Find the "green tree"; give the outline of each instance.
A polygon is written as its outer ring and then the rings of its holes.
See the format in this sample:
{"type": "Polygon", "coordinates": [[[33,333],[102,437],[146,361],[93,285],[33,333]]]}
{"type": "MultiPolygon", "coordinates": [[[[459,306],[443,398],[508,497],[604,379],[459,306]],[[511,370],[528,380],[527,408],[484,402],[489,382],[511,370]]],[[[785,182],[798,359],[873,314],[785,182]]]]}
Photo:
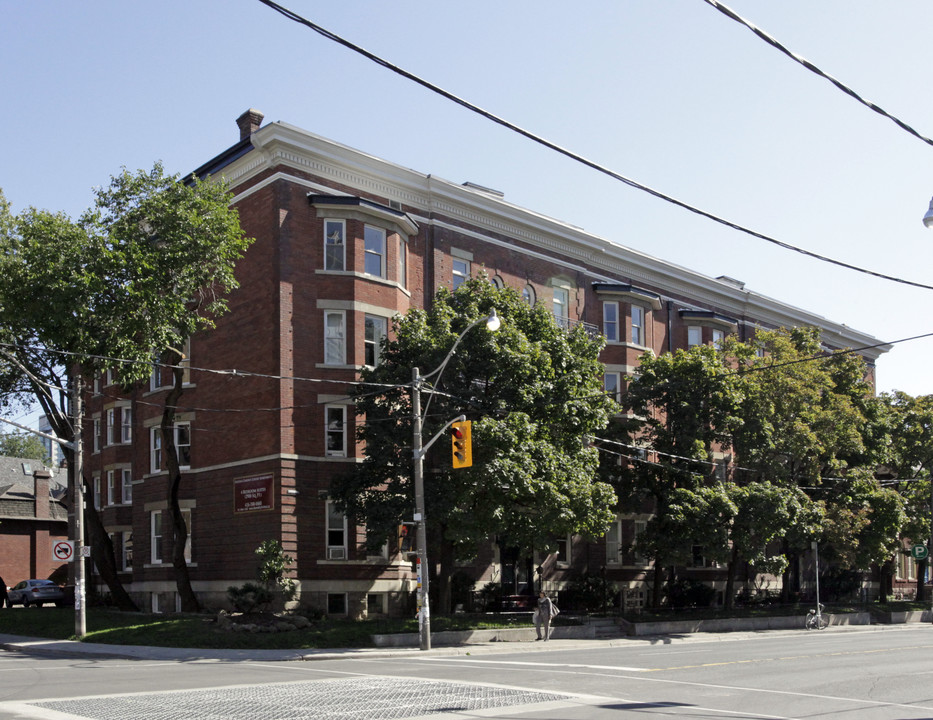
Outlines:
{"type": "Polygon", "coordinates": [[[50,460],[49,454],[39,438],[35,435],[28,433],[0,433],[0,456],[37,460],[47,464],[50,460]]]}
{"type": "MultiPolygon", "coordinates": [[[[62,366],[66,365],[74,380],[112,365],[124,386],[149,377],[153,357],[169,359],[176,382],[166,398],[161,426],[169,473],[169,503],[173,534],[173,565],[184,611],[200,607],[190,585],[184,555],[187,530],[177,501],[181,478],[174,438],[174,410],[182,391],[181,352],[186,340],[199,330],[209,328],[226,309],[226,293],[237,286],[233,268],[248,246],[224,184],[166,175],[158,163],[150,171],[122,172],[97,191],[94,205],[75,222],[63,214],[30,209],[1,224],[3,252],[0,258],[0,333],[13,340],[5,356],[37,398],[59,437],[72,438],[62,366]]],[[[112,547],[94,557],[112,592],[121,589],[112,568],[112,547]]],[[[110,543],[90,503],[89,525],[95,546],[110,543]]]]}
{"type": "Polygon", "coordinates": [[[473,557],[480,544],[495,536],[527,553],[556,547],[556,539],[574,533],[597,537],[607,529],[615,499],[611,487],[597,479],[598,454],[584,440],[605,426],[616,405],[602,392],[603,369],[597,358],[603,340],[590,336],[581,325],[564,330],[542,306],[529,306],[512,290],[495,288],[484,278],[468,280],[455,293],[440,289],[429,311],[414,310],[392,322],[394,339],[383,342],[380,364],[362,373],[366,386],[356,393],[356,410],[366,418],[357,428],[366,456],[353,473],[334,480],[332,494],[346,512],[366,526],[370,544],[376,547],[395,535],[398,522],[411,519],[413,510],[411,384],[413,366],[427,373],[441,365],[460,333],[472,322],[496,309],[503,323],[496,334],[479,326],[467,332],[441,375],[433,378],[433,387],[423,387],[424,437],[427,442],[450,420],[462,414],[472,420],[473,468],[452,470],[450,442],[438,441],[426,457],[425,505],[431,544],[440,548],[440,608],[449,608],[449,582],[455,557],[473,557]]]}
{"type": "Polygon", "coordinates": [[[653,514],[639,543],[641,552],[654,559],[652,606],[660,607],[663,596],[663,570],[670,567],[669,580],[673,580],[675,567],[691,560],[693,545],[704,545],[704,552],[714,552],[725,545],[720,526],[706,522],[704,513],[694,513],[691,508],[710,508],[710,518],[728,517],[734,510],[721,484],[722,474],[715,461],[715,453],[729,448],[742,396],[740,383],[721,353],[713,346],[697,346],[692,348],[655,356],[650,353],[641,356],[638,374],[631,379],[623,404],[631,412],[628,418],[616,420],[611,434],[628,444],[645,447],[648,460],[635,459],[630,465],[619,467],[608,455],[603,464],[604,473],[616,477],[615,484],[622,499],[621,509],[637,513],[647,504],[653,514]]]}
{"type": "MultiPolygon", "coordinates": [[[[894,482],[904,501],[905,518],[901,531],[902,538],[913,543],[928,542],[931,534],[931,504],[933,500],[931,485],[931,473],[933,469],[933,395],[914,397],[900,391],[885,393],[877,398],[881,428],[878,443],[884,450],[882,461],[888,475],[892,476],[894,482]]],[[[917,582],[917,599],[924,599],[926,592],[923,580],[930,562],[929,557],[920,563],[917,582]]],[[[890,578],[886,578],[885,586],[889,585],[890,578]]]]}

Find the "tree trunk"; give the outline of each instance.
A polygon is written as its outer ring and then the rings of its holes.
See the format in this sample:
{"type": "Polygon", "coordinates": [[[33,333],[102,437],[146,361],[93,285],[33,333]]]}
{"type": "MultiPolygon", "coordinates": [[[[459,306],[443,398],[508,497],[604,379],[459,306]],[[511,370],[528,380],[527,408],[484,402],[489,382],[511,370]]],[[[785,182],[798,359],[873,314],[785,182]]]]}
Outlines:
{"type": "Polygon", "coordinates": [[[85,504],[85,516],[87,529],[89,533],[92,556],[95,565],[101,578],[107,585],[113,602],[121,610],[135,612],[139,609],[126,591],[119,579],[113,544],[92,501],[85,504]]]}
{"type": "Polygon", "coordinates": [[[660,557],[654,557],[654,568],[652,592],[652,609],[657,610],[661,609],[663,582],[662,562],[660,557]]]}
{"type": "Polygon", "coordinates": [[[438,574],[435,583],[437,592],[435,597],[437,598],[436,610],[439,615],[446,615],[450,613],[452,608],[452,594],[451,581],[454,565],[454,548],[451,542],[442,538],[440,544],[441,554],[438,574]]]}
{"type": "Polygon", "coordinates": [[[737,546],[733,546],[731,556],[727,566],[727,575],[724,600],[724,608],[730,611],[734,606],[734,600],[735,594],[734,590],[737,566],[739,562],[739,555],[737,546]]]}
{"type": "Polygon", "coordinates": [[[180,355],[176,353],[172,371],[173,377],[173,386],[166,398],[160,427],[169,478],[169,495],[168,499],[172,529],[172,563],[182,612],[196,613],[201,611],[200,603],[191,585],[185,554],[188,533],[179,502],[179,492],[181,481],[181,475],[175,438],[175,409],[183,391],[183,370],[179,365],[180,355]]]}

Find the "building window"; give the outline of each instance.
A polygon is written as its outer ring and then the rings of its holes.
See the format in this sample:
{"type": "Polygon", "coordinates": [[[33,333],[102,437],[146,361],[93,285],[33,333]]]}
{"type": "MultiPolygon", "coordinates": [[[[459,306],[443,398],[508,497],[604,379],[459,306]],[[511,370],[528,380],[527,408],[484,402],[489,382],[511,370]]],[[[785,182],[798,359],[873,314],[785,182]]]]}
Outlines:
{"type": "Polygon", "coordinates": [[[560,566],[568,566],[571,561],[572,541],[572,536],[568,536],[557,540],[556,563],[560,566]]]}
{"type": "Polygon", "coordinates": [[[121,442],[127,444],[132,442],[132,409],[129,407],[121,407],[121,442]]]}
{"type": "Polygon", "coordinates": [[[569,289],[555,287],[553,290],[553,314],[559,325],[564,328],[569,327],[569,289]]]}
{"type": "Polygon", "coordinates": [[[184,520],[187,536],[184,551],[184,556],[186,563],[192,563],[192,557],[193,536],[192,523],[192,511],[189,509],[182,509],[182,516],[184,520]]]}
{"type": "Polygon", "coordinates": [[[116,476],[115,471],[111,470],[106,471],[107,485],[107,505],[110,506],[116,504],[116,476]]]}
{"type": "Polygon", "coordinates": [[[150,546],[151,550],[150,557],[151,564],[162,564],[162,544],[163,536],[162,511],[159,510],[150,512],[150,546]]]}
{"type": "Polygon", "coordinates": [[[620,374],[617,372],[608,372],[604,374],[604,390],[606,395],[618,403],[621,399],[621,389],[620,374]]]}
{"type": "Polygon", "coordinates": [[[636,520],[634,523],[634,537],[633,541],[634,549],[634,555],[633,560],[636,565],[643,566],[649,565],[647,559],[642,553],[639,544],[639,539],[645,532],[647,528],[647,522],[636,520]]]}
{"type": "Polygon", "coordinates": [[[530,284],[525,286],[522,292],[522,298],[524,302],[530,306],[534,305],[536,301],[536,295],[533,287],[530,284]]]}
{"type": "Polygon", "coordinates": [[[618,325],[618,303],[614,302],[603,302],[603,333],[608,342],[615,342],[619,340],[618,325]]]}
{"type": "Polygon", "coordinates": [[[621,564],[621,521],[618,515],[610,526],[605,538],[606,548],[606,564],[621,564]]]}
{"type": "Polygon", "coordinates": [[[343,616],[347,615],[347,598],[346,593],[327,593],[327,611],[329,615],[343,616]]]}
{"type": "Polygon", "coordinates": [[[325,346],[324,365],[342,365],[346,364],[345,325],[345,313],[341,311],[328,311],[324,313],[325,319],[325,346]]]}
{"type": "Polygon", "coordinates": [[[101,503],[101,479],[99,476],[95,476],[92,481],[93,504],[95,509],[100,510],[102,506],[101,503]]]}
{"type": "Polygon", "coordinates": [[[101,448],[101,420],[99,417],[95,417],[92,424],[93,430],[93,452],[99,452],[101,448]]]}
{"type": "Polygon", "coordinates": [[[384,615],[386,612],[386,593],[367,593],[367,616],[380,615],[384,615]]]}
{"type": "Polygon", "coordinates": [[[122,469],[121,474],[121,481],[122,503],[128,505],[132,503],[132,475],[130,469],[122,469]]]}
{"type": "Polygon", "coordinates": [[[324,224],[325,232],[325,242],[324,251],[325,259],[324,266],[325,270],[342,271],[345,269],[345,222],[341,220],[325,220],[324,224]]]}
{"type": "Polygon", "coordinates": [[[385,276],[386,230],[367,225],[364,228],[364,273],[381,278],[385,276]]]}
{"type": "Polygon", "coordinates": [[[364,346],[365,364],[369,366],[376,366],[380,363],[381,345],[382,341],[386,334],[387,328],[387,318],[369,315],[365,315],[364,346]]]}
{"type": "Polygon", "coordinates": [[[327,524],[326,528],[327,560],[343,560],[347,558],[346,545],[346,538],[347,534],[346,521],[346,517],[338,511],[335,502],[328,500],[326,511],[327,515],[326,520],[327,524]]]}
{"type": "Polygon", "coordinates": [[[342,405],[327,405],[325,409],[326,435],[326,455],[331,456],[346,457],[346,407],[342,405]]]}
{"type": "Polygon", "coordinates": [[[721,347],[722,341],[724,340],[725,334],[723,330],[717,329],[712,329],[712,342],[714,346],[718,348],[721,347]]]}
{"type": "Polygon", "coordinates": [[[116,410],[112,408],[106,411],[106,445],[109,446],[114,444],[115,429],[116,423],[116,410]]]}
{"type": "Polygon", "coordinates": [[[398,258],[398,282],[400,286],[404,288],[407,287],[407,272],[408,250],[408,243],[399,235],[398,258]]]}
{"type": "Polygon", "coordinates": [[[644,346],[646,344],[645,331],[645,310],[642,306],[636,305],[631,305],[631,343],[644,346]]]}
{"type": "Polygon", "coordinates": [[[189,468],[191,464],[191,434],[190,423],[176,423],[174,430],[174,437],[180,469],[189,468]]]}
{"type": "MultiPolygon", "coordinates": [[[[179,469],[188,469],[191,464],[191,438],[190,423],[184,422],[174,425],[174,442],[177,454],[179,469]]],[[[150,429],[150,471],[154,473],[159,472],[165,468],[165,460],[163,450],[163,440],[160,426],[156,426],[150,429]]]]}
{"type": "Polygon", "coordinates": [[[452,287],[454,291],[461,286],[468,278],[470,273],[470,263],[469,261],[457,258],[452,258],[452,287]]]}
{"type": "Polygon", "coordinates": [[[702,326],[688,326],[687,330],[688,346],[689,347],[697,346],[702,344],[702,326]]]}
{"type": "Polygon", "coordinates": [[[160,428],[158,426],[150,429],[150,472],[156,473],[160,471],[163,465],[162,450],[162,436],[160,428]]]}
{"type": "Polygon", "coordinates": [[[122,552],[122,568],[125,572],[131,570],[133,558],[133,536],[131,532],[124,532],[122,535],[122,542],[121,546],[122,552]]]}

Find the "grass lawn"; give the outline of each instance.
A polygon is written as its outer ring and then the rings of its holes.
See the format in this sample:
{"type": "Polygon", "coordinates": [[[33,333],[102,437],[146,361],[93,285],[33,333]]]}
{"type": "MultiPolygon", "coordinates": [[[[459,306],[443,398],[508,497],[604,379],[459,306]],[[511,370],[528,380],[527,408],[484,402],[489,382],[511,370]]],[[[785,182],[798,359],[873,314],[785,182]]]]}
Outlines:
{"type": "MultiPolygon", "coordinates": [[[[377,619],[357,621],[342,619],[313,620],[310,628],[280,633],[234,633],[219,630],[211,615],[159,615],[123,612],[98,608],[89,608],[86,617],[87,632],[83,640],[96,643],[187,648],[248,649],[304,649],[372,646],[371,634],[418,632],[417,620],[377,619]]],[[[55,639],[75,639],[75,612],[73,608],[37,608],[0,610],[0,633],[55,639]]],[[[530,617],[517,621],[507,617],[458,615],[451,617],[433,616],[431,622],[432,631],[530,626],[530,617]]]]}

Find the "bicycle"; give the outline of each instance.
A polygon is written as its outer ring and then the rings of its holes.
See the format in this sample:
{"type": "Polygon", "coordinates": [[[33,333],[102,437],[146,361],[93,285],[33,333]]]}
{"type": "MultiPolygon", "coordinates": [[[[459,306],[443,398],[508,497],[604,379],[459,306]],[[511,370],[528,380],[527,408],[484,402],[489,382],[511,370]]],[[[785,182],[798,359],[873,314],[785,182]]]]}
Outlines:
{"type": "Polygon", "coordinates": [[[828,624],[826,617],[822,613],[824,606],[822,603],[817,603],[817,607],[808,611],[805,621],[805,626],[807,630],[818,629],[820,630],[825,629],[828,624]]]}

